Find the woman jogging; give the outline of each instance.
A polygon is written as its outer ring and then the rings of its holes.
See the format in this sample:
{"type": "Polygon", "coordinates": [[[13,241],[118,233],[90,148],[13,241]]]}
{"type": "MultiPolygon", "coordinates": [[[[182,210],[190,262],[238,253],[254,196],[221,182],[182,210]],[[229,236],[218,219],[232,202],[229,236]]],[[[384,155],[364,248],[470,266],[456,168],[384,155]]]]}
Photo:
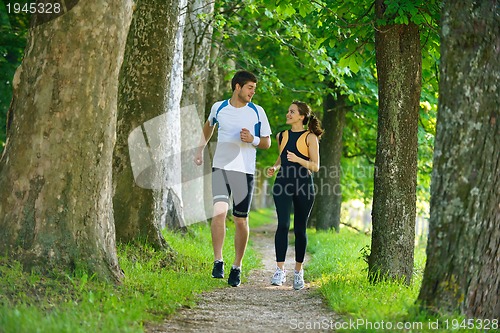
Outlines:
{"type": "Polygon", "coordinates": [[[311,109],[305,102],[295,101],[289,107],[286,117],[286,124],[291,125],[291,129],[278,133],[276,138],[279,144],[279,156],[275,164],[268,169],[267,175],[271,177],[279,169],[273,188],[273,194],[278,220],[278,224],[275,236],[275,246],[277,267],[271,281],[273,285],[282,285],[286,280],[285,260],[288,244],[288,234],[290,226],[290,217],[292,202],[294,210],[295,258],[295,267],[293,287],[296,291],[304,288],[303,265],[307,242],[306,229],[307,223],[314,201],[314,189],[312,177],[312,172],[319,171],[319,140],[323,132],[320,121],[312,114],[311,109]],[[306,124],[308,129],[303,129],[306,124]]]}

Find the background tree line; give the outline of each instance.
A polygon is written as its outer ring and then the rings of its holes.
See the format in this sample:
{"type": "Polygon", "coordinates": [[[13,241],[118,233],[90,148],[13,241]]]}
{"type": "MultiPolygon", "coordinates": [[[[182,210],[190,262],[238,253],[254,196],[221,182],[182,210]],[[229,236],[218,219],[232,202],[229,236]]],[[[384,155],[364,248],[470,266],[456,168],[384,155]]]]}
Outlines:
{"type": "MultiPolygon", "coordinates": [[[[1,7],[2,59],[1,116],[7,121],[6,130],[0,137],[4,146],[0,163],[0,235],[5,241],[0,250],[24,264],[27,269],[86,268],[105,278],[119,281],[121,273],[116,260],[115,241],[146,239],[159,248],[168,247],[161,234],[161,226],[186,227],[188,210],[204,206],[205,185],[202,180],[195,185],[203,189],[196,198],[184,198],[186,179],[201,179],[207,170],[193,169],[188,159],[193,137],[186,122],[196,112],[195,120],[205,118],[212,103],[230,94],[226,80],[237,67],[254,71],[260,79],[256,101],[266,109],[274,132],[284,129],[284,115],[291,100],[300,99],[312,104],[327,128],[322,144],[321,158],[324,169],[334,171],[316,176],[315,182],[342,190],[318,196],[312,218],[313,226],[319,229],[339,228],[341,204],[350,199],[373,201],[373,227],[371,252],[369,256],[369,277],[374,282],[388,278],[412,282],[415,217],[419,208],[431,201],[429,257],[420,299],[431,306],[487,318],[499,313],[497,258],[500,239],[498,115],[498,63],[494,52],[499,40],[499,19],[497,2],[479,3],[470,0],[468,8],[454,2],[426,1],[248,1],[242,2],[193,0],[176,2],[143,0],[110,5],[97,0],[91,4],[74,1],[61,16],[9,14],[1,7]],[[131,130],[154,118],[165,116],[166,123],[156,131],[158,146],[152,146],[152,137],[147,137],[148,147],[165,153],[151,160],[158,178],[167,182],[154,189],[139,187],[134,181],[127,141],[131,130]],[[433,156],[439,83],[439,93],[438,148],[433,156]],[[470,268],[463,276],[455,270],[463,264],[470,268]],[[359,170],[371,169],[377,172],[360,175],[359,170]]],[[[272,164],[276,153],[257,152],[260,169],[272,164]]]]}

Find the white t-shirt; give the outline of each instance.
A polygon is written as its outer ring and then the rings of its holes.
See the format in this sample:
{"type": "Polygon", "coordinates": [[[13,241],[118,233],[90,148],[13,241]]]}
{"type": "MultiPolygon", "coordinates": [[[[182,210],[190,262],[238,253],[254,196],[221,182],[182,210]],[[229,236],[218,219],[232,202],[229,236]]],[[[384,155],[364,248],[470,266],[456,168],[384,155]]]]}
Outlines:
{"type": "Polygon", "coordinates": [[[218,125],[218,133],[217,146],[213,162],[213,167],[228,170],[237,171],[249,174],[255,174],[256,149],[252,144],[241,141],[240,137],[240,133],[243,128],[248,129],[255,137],[255,126],[260,120],[261,124],[260,133],[260,137],[266,137],[271,135],[271,129],[266,114],[262,107],[254,104],[258,112],[258,117],[256,111],[248,105],[238,108],[233,107],[228,101],[218,101],[212,107],[208,120],[211,126],[214,126],[217,121],[218,125]],[[227,104],[217,113],[217,111],[223,103],[227,104]]]}

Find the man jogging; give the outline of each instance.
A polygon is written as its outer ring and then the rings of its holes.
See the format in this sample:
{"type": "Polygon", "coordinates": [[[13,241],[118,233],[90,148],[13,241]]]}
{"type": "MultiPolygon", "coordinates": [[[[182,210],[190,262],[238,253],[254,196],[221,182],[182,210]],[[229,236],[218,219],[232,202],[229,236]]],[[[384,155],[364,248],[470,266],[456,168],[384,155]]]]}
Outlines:
{"type": "Polygon", "coordinates": [[[228,284],[235,287],[241,283],[241,267],[249,236],[248,216],[253,193],[256,153],[256,148],[267,149],[271,146],[271,130],[268,120],[263,108],[251,102],[257,83],[255,75],[247,71],[237,71],[232,80],[232,97],[228,100],[216,102],[212,107],[209,117],[204,125],[202,141],[195,157],[195,163],[200,166],[203,162],[203,150],[213,133],[216,124],[218,127],[217,147],[214,155],[212,172],[213,216],[211,224],[212,243],[214,254],[214,263],[211,277],[218,278],[224,278],[224,266],[222,250],[225,236],[225,222],[231,195],[233,203],[233,213],[235,225],[235,256],[228,280],[228,284]]]}

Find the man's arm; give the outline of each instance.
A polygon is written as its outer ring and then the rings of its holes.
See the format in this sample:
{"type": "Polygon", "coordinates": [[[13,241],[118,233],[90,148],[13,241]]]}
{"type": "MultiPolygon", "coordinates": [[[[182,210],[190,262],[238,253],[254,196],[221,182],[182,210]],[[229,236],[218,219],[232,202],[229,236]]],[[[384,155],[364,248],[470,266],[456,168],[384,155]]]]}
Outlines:
{"type": "Polygon", "coordinates": [[[256,148],[265,149],[269,149],[271,145],[271,140],[269,136],[263,137],[259,137],[257,138],[253,135],[251,133],[248,129],[244,128],[243,128],[240,133],[240,140],[244,142],[253,144],[256,148]],[[256,142],[253,141],[258,141],[258,145],[256,142]]]}
{"type": "Polygon", "coordinates": [[[260,141],[256,148],[263,149],[269,149],[271,145],[271,140],[269,136],[265,136],[267,137],[260,137],[260,141]]]}
{"type": "Polygon", "coordinates": [[[210,124],[208,120],[207,120],[204,125],[202,131],[203,132],[194,158],[194,162],[198,165],[201,165],[203,162],[203,150],[213,134],[215,126],[210,126],[210,124]]]}

